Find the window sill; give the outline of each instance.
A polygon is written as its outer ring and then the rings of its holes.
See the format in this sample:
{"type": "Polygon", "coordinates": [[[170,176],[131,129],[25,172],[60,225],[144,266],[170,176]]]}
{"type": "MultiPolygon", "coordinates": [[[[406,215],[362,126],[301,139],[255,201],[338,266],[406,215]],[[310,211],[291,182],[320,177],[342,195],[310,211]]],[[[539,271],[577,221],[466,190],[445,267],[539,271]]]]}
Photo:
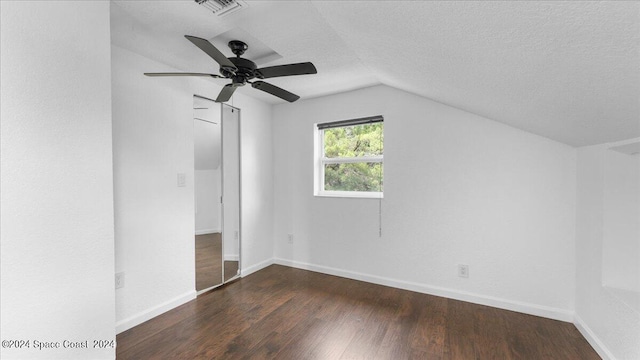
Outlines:
{"type": "Polygon", "coordinates": [[[382,199],[384,196],[382,192],[361,192],[339,191],[323,191],[315,193],[314,196],[319,197],[346,198],[354,198],[375,199],[382,199]]]}

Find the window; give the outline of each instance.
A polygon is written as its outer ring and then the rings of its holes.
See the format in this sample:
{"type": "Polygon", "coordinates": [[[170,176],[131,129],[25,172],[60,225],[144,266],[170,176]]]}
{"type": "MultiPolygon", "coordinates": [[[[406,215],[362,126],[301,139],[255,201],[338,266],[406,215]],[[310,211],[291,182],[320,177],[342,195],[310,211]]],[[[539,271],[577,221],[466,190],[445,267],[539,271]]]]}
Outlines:
{"type": "Polygon", "coordinates": [[[315,192],[316,196],[383,198],[383,116],[378,116],[318,124],[316,126],[316,162],[315,173],[316,177],[315,192]]]}

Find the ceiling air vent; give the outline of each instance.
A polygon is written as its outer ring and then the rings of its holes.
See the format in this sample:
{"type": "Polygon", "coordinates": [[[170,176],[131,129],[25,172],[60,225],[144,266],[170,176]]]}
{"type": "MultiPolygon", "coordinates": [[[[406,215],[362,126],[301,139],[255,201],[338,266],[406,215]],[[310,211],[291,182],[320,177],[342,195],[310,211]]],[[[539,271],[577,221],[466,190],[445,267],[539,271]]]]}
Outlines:
{"type": "Polygon", "coordinates": [[[195,2],[201,5],[210,10],[215,14],[219,16],[223,16],[239,10],[248,6],[245,1],[239,0],[195,0],[195,2]]]}

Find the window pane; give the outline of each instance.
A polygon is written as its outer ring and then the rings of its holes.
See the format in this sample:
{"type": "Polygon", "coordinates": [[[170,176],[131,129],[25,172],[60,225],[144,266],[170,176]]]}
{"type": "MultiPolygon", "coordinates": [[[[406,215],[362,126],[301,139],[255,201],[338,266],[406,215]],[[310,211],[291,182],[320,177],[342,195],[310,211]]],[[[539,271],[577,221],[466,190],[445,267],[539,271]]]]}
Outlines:
{"type": "Polygon", "coordinates": [[[368,163],[364,162],[361,163],[325,164],[324,169],[325,179],[325,191],[350,191],[373,192],[383,192],[383,163],[368,163]]]}
{"type": "Polygon", "coordinates": [[[347,157],[357,157],[379,155],[383,155],[383,122],[377,123],[326,129],[324,131],[324,154],[326,158],[347,157]]]}

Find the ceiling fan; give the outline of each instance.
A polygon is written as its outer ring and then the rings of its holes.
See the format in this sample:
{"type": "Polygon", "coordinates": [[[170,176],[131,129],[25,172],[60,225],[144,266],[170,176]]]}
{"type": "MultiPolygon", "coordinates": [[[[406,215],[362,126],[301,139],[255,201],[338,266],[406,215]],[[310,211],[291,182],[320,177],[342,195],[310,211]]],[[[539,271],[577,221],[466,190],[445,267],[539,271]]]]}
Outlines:
{"type": "Polygon", "coordinates": [[[299,99],[299,96],[266,82],[260,80],[252,81],[254,78],[263,79],[286,76],[310,74],[316,74],[317,70],[311,62],[298,63],[260,68],[252,61],[241,57],[248,48],[247,44],[238,40],[233,40],[228,43],[231,50],[236,56],[228,58],[213,45],[208,40],[188,35],[185,35],[186,38],[212,58],[220,65],[220,75],[216,74],[202,73],[143,73],[147,76],[206,76],[216,78],[222,78],[231,79],[231,83],[224,86],[215,101],[218,102],[225,102],[229,100],[237,88],[248,83],[254,88],[258,89],[280,98],[289,102],[293,102],[299,99]]]}

